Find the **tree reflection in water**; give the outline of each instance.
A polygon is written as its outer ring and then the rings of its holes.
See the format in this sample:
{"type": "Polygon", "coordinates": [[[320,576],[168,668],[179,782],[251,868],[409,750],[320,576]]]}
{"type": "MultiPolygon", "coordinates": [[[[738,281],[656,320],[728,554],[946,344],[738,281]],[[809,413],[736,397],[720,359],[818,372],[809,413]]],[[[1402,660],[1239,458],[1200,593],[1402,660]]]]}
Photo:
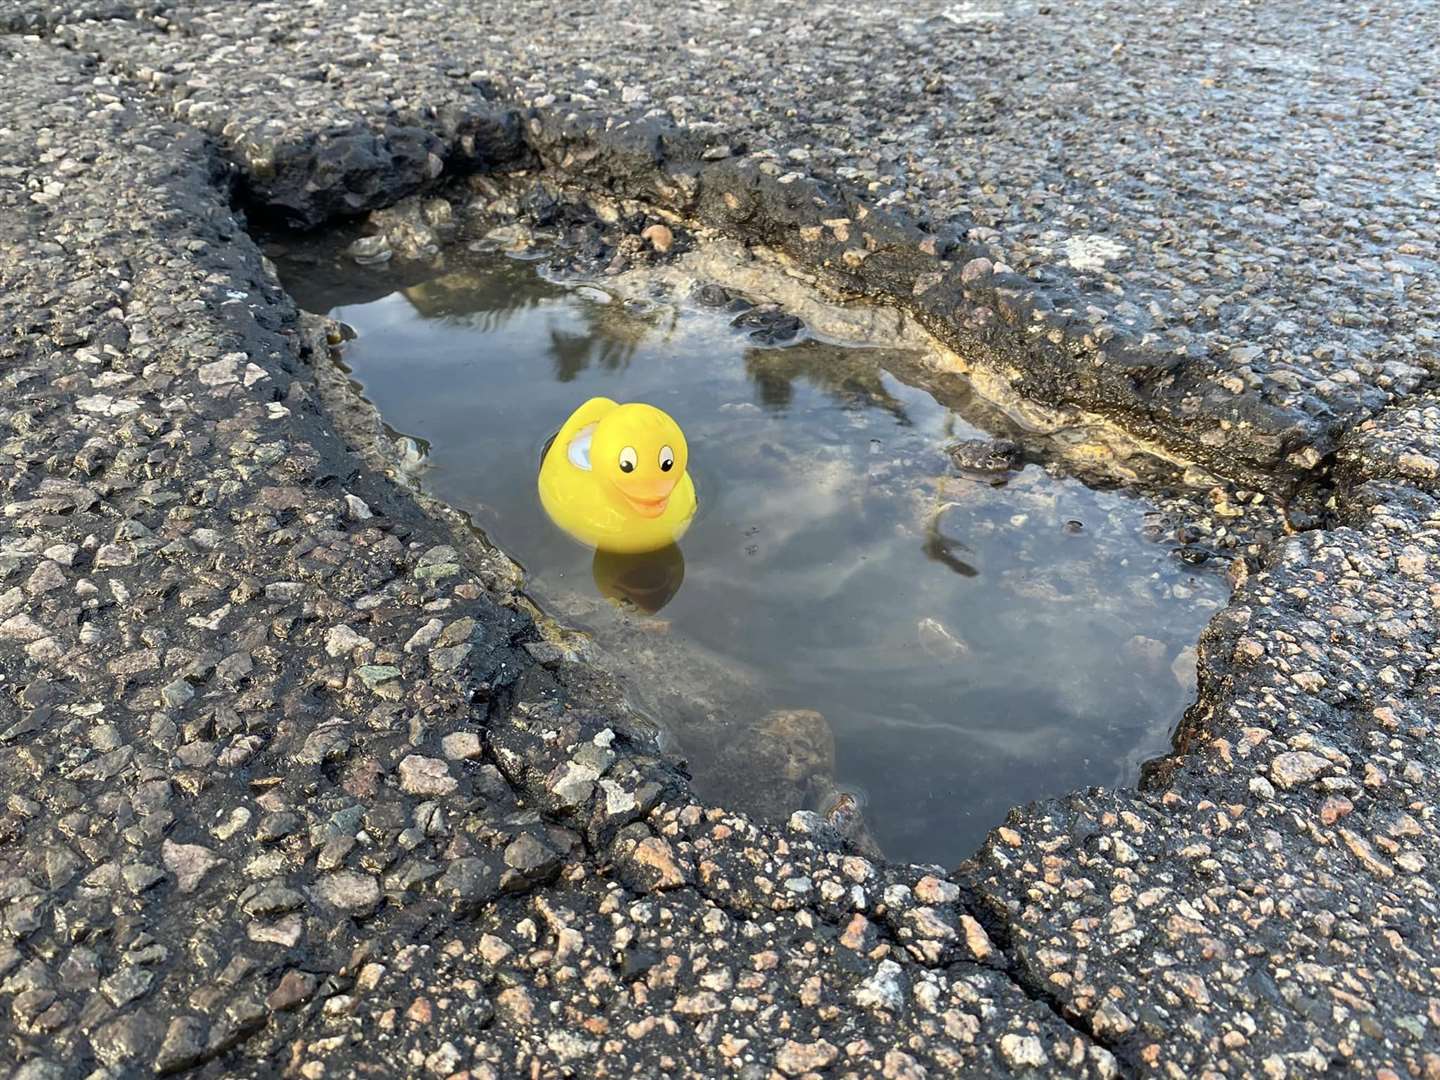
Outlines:
{"type": "Polygon", "coordinates": [[[829,396],[846,411],[883,410],[906,428],[912,424],[903,404],[886,388],[884,366],[887,350],[850,349],[841,359],[836,356],[840,351],[825,343],[808,340],[778,348],[749,348],[744,353],[745,371],[756,387],[761,405],[778,412],[786,410],[792,402],[795,381],[803,380],[829,396]]]}

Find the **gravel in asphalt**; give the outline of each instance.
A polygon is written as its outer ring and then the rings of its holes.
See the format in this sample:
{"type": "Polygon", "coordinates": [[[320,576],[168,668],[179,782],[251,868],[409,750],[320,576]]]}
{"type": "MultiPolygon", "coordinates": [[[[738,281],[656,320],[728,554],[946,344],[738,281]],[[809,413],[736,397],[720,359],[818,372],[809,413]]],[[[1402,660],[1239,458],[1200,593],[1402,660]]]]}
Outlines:
{"type": "Polygon", "coordinates": [[[1440,1076],[1440,994],[1436,994],[1437,430],[1425,372],[1434,363],[1433,84],[1423,77],[1434,12],[1418,5],[1142,9],[940,6],[858,15],[812,6],[781,17],[741,3],[664,10],[498,6],[464,23],[435,3],[397,13],[363,3],[195,8],[0,6],[0,355],[0,672],[0,1030],[19,1077],[140,1075],[198,1067],[224,1075],[884,1075],[1440,1076]],[[651,197],[914,305],[941,334],[972,343],[1037,394],[1100,408],[1218,467],[1295,482],[1335,458],[1333,525],[1277,540],[1200,642],[1200,694],[1168,759],[1137,792],[1088,792],[1020,809],[957,871],[865,861],[811,816],[774,829],[695,802],[601,674],[543,647],[504,561],[351,452],[316,393],[323,346],[280,289],[232,205],[312,223],[383,207],[454,172],[540,162],[575,181],[651,197]],[[606,130],[626,110],[668,115],[606,130]]]}

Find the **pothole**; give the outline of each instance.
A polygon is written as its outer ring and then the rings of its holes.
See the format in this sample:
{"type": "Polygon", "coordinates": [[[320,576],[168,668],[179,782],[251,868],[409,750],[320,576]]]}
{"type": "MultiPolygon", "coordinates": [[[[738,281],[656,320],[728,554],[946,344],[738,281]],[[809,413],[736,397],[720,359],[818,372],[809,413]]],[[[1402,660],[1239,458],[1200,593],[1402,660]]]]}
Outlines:
{"type": "Polygon", "coordinates": [[[662,266],[608,277],[560,278],[528,232],[509,230],[430,263],[357,267],[337,236],[273,247],[286,285],[302,306],[351,328],[340,362],[398,439],[399,461],[428,493],[462,511],[525,570],[525,592],[576,636],[563,640],[573,652],[610,670],[688,764],[700,798],[774,820],[804,808],[827,814],[859,843],[891,858],[950,865],[969,855],[1013,805],[1089,785],[1133,785],[1143,761],[1168,751],[1170,734],[1194,693],[1194,642],[1243,567],[1243,523],[1269,525],[1258,495],[1194,489],[1198,476],[1080,417],[1056,415],[977,393],[977,378],[893,310],[826,302],[770,265],[713,245],[662,266]],[[565,536],[544,515],[535,492],[542,447],[576,406],[594,395],[655,404],[683,426],[701,509],[677,550],[638,560],[597,557],[565,536]]]}

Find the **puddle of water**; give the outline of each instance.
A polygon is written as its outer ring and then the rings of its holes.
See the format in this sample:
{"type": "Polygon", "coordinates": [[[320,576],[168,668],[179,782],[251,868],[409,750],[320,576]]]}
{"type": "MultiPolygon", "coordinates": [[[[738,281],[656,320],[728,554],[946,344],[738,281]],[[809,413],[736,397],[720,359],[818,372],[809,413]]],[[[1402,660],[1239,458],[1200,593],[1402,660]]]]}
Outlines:
{"type": "MultiPolygon", "coordinates": [[[[424,441],[430,452],[422,483],[435,495],[464,511],[527,570],[527,592],[566,623],[586,629],[635,702],[662,724],[689,760],[700,797],[774,818],[855,792],[872,836],[889,857],[950,865],[969,855],[1013,804],[1094,784],[1133,784],[1141,762],[1168,749],[1168,734],[1193,694],[1193,642],[1226,593],[1222,580],[1182,564],[1156,536],[1153,508],[1125,490],[1098,491],[1032,463],[1010,473],[1003,487],[957,474],[945,447],[986,434],[916,384],[916,356],[899,349],[845,347],[816,340],[759,348],[722,313],[690,303],[627,303],[594,287],[549,283],[528,262],[477,254],[443,276],[405,288],[348,285],[327,266],[281,262],[287,285],[303,307],[330,314],[357,330],[343,362],[392,428],[424,441]],[[679,551],[641,562],[593,558],[545,518],[534,489],[541,448],[574,407],[592,395],[650,402],[673,415],[686,433],[701,508],[679,551]],[[627,593],[640,604],[617,607],[601,594],[627,593]]],[[[951,376],[944,399],[965,406],[964,380],[951,376]]]]}

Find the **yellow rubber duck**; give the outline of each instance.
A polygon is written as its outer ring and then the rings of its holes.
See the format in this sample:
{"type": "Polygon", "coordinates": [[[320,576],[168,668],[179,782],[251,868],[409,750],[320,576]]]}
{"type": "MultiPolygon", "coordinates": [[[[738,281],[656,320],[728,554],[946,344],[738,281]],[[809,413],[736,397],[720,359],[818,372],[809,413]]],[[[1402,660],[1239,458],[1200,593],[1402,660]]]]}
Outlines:
{"type": "Polygon", "coordinates": [[[687,472],[688,446],[679,425],[664,411],[643,403],[619,404],[609,398],[595,397],[584,403],[570,416],[545,452],[537,484],[542,505],[555,523],[578,540],[601,551],[630,554],[654,551],[674,543],[687,529],[698,505],[693,484],[687,472]]]}

